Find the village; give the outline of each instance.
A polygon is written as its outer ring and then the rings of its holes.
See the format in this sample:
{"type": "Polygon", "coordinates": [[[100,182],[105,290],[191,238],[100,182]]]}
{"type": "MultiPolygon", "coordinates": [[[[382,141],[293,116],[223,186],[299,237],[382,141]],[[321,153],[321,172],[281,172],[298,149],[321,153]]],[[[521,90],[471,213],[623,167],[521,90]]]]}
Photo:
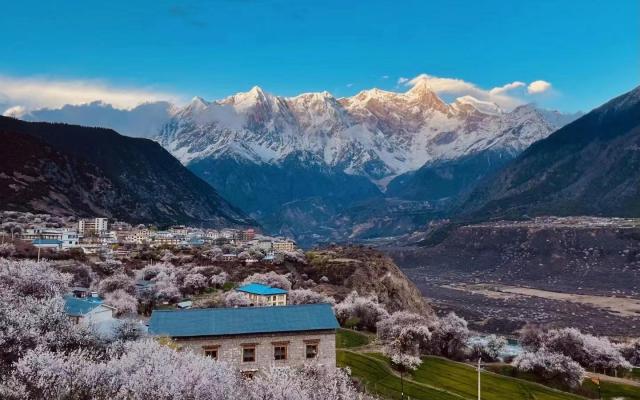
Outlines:
{"type": "Polygon", "coordinates": [[[81,219],[75,223],[63,227],[55,228],[40,226],[34,226],[26,228],[17,234],[18,238],[30,243],[36,248],[63,251],[77,249],[88,255],[97,255],[103,258],[125,258],[133,255],[141,249],[149,247],[154,248],[198,248],[206,245],[225,250],[220,256],[221,261],[234,261],[238,259],[246,263],[252,263],[260,260],[273,261],[277,254],[296,251],[295,241],[281,237],[272,237],[259,234],[255,229],[202,229],[180,225],[172,226],[165,230],[159,230],[155,227],[142,225],[133,226],[124,222],[116,221],[112,223],[106,218],[97,217],[88,219],[81,219]]]}

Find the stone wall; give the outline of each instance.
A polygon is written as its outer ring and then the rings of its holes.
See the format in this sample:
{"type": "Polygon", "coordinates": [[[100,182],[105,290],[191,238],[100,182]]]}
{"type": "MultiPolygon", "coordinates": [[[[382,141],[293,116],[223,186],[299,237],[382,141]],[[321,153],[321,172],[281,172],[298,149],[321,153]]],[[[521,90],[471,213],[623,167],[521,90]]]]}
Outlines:
{"type": "Polygon", "coordinates": [[[328,331],[312,331],[296,333],[284,333],[268,334],[197,338],[175,338],[176,343],[183,348],[188,348],[203,355],[205,348],[213,348],[217,349],[219,361],[225,362],[243,371],[251,371],[266,370],[276,367],[286,366],[299,367],[307,363],[317,363],[321,365],[336,367],[335,330],[328,331]],[[274,360],[274,348],[275,344],[287,346],[287,360],[274,360]],[[256,362],[243,362],[243,348],[255,346],[256,362]],[[306,358],[306,344],[317,343],[318,353],[316,357],[311,359],[306,358]]]}

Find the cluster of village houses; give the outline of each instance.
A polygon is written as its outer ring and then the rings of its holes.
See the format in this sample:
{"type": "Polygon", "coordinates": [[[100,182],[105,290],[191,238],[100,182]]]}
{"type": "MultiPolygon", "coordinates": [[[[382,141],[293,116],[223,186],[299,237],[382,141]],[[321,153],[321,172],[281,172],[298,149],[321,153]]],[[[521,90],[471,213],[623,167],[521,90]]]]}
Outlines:
{"type": "MultiPolygon", "coordinates": [[[[167,247],[199,247],[209,244],[218,245],[229,244],[246,248],[252,247],[261,250],[265,255],[265,261],[272,260],[277,253],[294,251],[297,247],[293,241],[283,238],[275,238],[258,234],[252,229],[223,229],[219,230],[194,228],[180,225],[171,227],[166,230],[157,230],[141,225],[134,227],[126,223],[118,222],[110,224],[107,218],[80,219],[76,226],[57,228],[35,227],[27,229],[21,234],[21,238],[32,243],[35,247],[59,250],[80,249],[87,254],[106,254],[116,256],[128,256],[136,246],[167,247]]],[[[232,261],[237,258],[237,254],[230,252],[221,256],[222,261],[232,261]]],[[[256,262],[258,259],[249,259],[244,262],[256,262]]]]}
{"type": "MultiPolygon", "coordinates": [[[[288,305],[288,291],[256,283],[250,283],[234,289],[248,298],[249,307],[192,309],[190,302],[179,303],[176,310],[154,310],[144,325],[150,335],[171,338],[180,348],[188,349],[237,367],[244,375],[249,376],[271,368],[283,366],[298,367],[308,363],[335,367],[335,332],[339,326],[330,304],[288,305]]],[[[231,229],[214,230],[175,226],[163,231],[141,226],[134,227],[121,223],[110,224],[106,218],[81,219],[76,225],[63,228],[33,227],[22,232],[21,239],[31,242],[34,246],[62,251],[76,248],[90,254],[102,254],[109,251],[118,256],[118,249],[140,246],[199,247],[207,244],[218,245],[229,244],[242,248],[253,247],[261,250],[266,260],[278,253],[296,251],[295,243],[290,240],[259,235],[252,229],[241,230],[231,229]]],[[[91,326],[99,331],[107,332],[120,322],[115,317],[117,310],[88,288],[74,287],[65,297],[65,312],[74,323],[91,326]]],[[[222,254],[222,261],[233,261],[238,254],[222,254]]],[[[146,290],[145,282],[136,282],[136,290],[146,290]]]]}
{"type": "MultiPolygon", "coordinates": [[[[335,333],[339,326],[330,304],[287,305],[287,290],[254,283],[250,283],[234,289],[245,296],[251,302],[249,307],[172,310],[154,310],[147,324],[148,333],[153,336],[170,338],[182,349],[187,349],[234,366],[247,376],[276,367],[299,367],[309,363],[332,367],[336,366],[335,345],[335,333]]],[[[108,327],[117,322],[114,317],[115,309],[105,304],[97,294],[85,288],[74,288],[65,297],[65,310],[70,319],[79,324],[108,327]]]]}

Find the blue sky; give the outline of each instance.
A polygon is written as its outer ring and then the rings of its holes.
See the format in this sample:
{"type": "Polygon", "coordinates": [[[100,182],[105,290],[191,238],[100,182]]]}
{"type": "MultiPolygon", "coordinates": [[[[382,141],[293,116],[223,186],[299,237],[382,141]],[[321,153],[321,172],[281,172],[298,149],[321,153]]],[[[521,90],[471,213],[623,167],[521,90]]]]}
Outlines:
{"type": "MultiPolygon", "coordinates": [[[[16,95],[20,87],[3,92],[3,86],[30,84],[35,97],[48,92],[38,87],[51,82],[58,83],[54,98],[69,85],[77,91],[63,94],[73,97],[78,90],[115,91],[123,95],[129,92],[152,99],[167,97],[183,100],[198,95],[212,100],[259,85],[271,93],[292,96],[302,92],[328,90],[337,96],[346,96],[373,87],[399,91],[398,78],[412,78],[420,74],[461,80],[486,90],[513,82],[548,81],[552,88],[534,96],[528,96],[524,86],[518,89],[523,101],[535,101],[544,106],[568,111],[587,110],[640,84],[640,2],[636,0],[594,1],[353,1],[224,1],[196,2],[136,1],[64,2],[23,0],[3,3],[0,18],[0,104],[17,105],[26,94],[16,95]]],[[[49,97],[33,106],[55,104],[49,97]]]]}

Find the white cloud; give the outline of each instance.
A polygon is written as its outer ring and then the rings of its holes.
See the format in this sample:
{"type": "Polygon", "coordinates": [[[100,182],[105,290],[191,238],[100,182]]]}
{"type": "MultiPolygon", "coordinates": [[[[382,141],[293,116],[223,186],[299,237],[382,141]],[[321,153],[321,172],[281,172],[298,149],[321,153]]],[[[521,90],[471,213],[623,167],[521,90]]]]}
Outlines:
{"type": "Polygon", "coordinates": [[[525,82],[515,81],[514,82],[506,84],[502,86],[493,88],[488,92],[491,94],[501,94],[517,88],[526,86],[525,82]]]}
{"type": "Polygon", "coordinates": [[[27,110],[24,106],[12,106],[14,107],[10,107],[4,111],[3,115],[15,118],[20,118],[24,116],[28,111],[27,110]]]}
{"type": "Polygon", "coordinates": [[[345,87],[349,88],[353,87],[353,83],[349,83],[345,85],[347,86],[345,87]]]}
{"type": "Polygon", "coordinates": [[[536,81],[531,83],[527,88],[526,82],[515,81],[489,89],[484,89],[473,83],[462,80],[463,79],[438,77],[426,74],[421,74],[411,79],[402,77],[397,80],[399,85],[409,86],[413,86],[420,82],[426,83],[430,89],[440,95],[446,95],[458,97],[467,95],[475,98],[479,100],[492,102],[506,109],[511,109],[519,105],[529,102],[531,100],[526,98],[527,94],[540,93],[540,91],[531,91],[532,86],[539,90],[542,82],[548,86],[542,91],[547,89],[551,86],[548,82],[542,81],[536,81]]]}
{"type": "Polygon", "coordinates": [[[542,93],[548,91],[551,87],[552,86],[549,82],[542,80],[537,80],[535,81],[530,83],[527,88],[527,92],[530,94],[537,94],[542,93]]]}
{"type": "Polygon", "coordinates": [[[19,111],[16,107],[22,107],[21,112],[41,108],[59,108],[65,105],[77,105],[100,101],[107,103],[118,109],[130,109],[142,103],[160,101],[182,102],[180,96],[143,88],[129,88],[115,87],[100,81],[84,80],[56,80],[44,78],[20,78],[0,75],[0,102],[11,106],[4,113],[19,111]]]}
{"type": "Polygon", "coordinates": [[[387,80],[388,78],[389,80],[389,75],[384,75],[380,77],[382,78],[381,79],[387,80]]]}

